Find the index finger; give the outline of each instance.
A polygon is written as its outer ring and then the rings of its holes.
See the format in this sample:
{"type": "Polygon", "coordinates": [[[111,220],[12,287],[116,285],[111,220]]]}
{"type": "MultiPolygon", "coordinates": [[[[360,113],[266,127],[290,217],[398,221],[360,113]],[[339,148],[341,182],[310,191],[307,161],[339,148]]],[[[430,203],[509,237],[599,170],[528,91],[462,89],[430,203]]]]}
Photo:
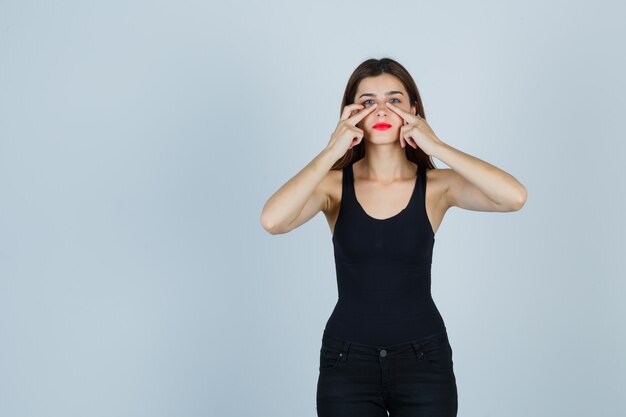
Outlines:
{"type": "Polygon", "coordinates": [[[355,125],[359,122],[372,111],[377,108],[377,104],[374,104],[370,106],[363,109],[358,113],[348,119],[353,125],[355,125]]]}
{"type": "Polygon", "coordinates": [[[345,120],[349,118],[351,113],[359,107],[363,107],[365,106],[358,104],[360,103],[353,103],[343,107],[340,118],[340,120],[345,120]]]}
{"type": "Polygon", "coordinates": [[[391,108],[390,109],[398,114],[404,119],[411,122],[415,121],[417,118],[416,116],[410,113],[408,113],[392,104],[393,103],[386,102],[387,107],[391,108]]]}

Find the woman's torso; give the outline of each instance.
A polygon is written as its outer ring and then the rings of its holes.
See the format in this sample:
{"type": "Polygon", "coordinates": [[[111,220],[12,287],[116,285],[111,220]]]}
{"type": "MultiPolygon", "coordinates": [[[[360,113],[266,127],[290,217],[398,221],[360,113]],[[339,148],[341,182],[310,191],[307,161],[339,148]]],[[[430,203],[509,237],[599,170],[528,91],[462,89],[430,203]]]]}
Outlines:
{"type": "MultiPolygon", "coordinates": [[[[355,184],[353,167],[349,165],[339,172],[341,183],[337,205],[328,210],[327,218],[335,223],[331,226],[336,268],[339,299],[326,324],[325,332],[339,338],[359,343],[384,346],[403,342],[436,333],[446,328],[430,294],[431,280],[430,272],[436,229],[432,227],[428,212],[427,196],[433,197],[433,213],[437,214],[437,202],[442,199],[436,188],[430,195],[426,185],[428,180],[427,171],[419,169],[414,164],[416,175],[411,181],[396,187],[388,197],[378,194],[378,202],[383,202],[382,211],[375,213],[368,210],[368,196],[360,193],[363,189],[355,184]]],[[[369,187],[370,193],[375,193],[377,189],[369,187]]]]}

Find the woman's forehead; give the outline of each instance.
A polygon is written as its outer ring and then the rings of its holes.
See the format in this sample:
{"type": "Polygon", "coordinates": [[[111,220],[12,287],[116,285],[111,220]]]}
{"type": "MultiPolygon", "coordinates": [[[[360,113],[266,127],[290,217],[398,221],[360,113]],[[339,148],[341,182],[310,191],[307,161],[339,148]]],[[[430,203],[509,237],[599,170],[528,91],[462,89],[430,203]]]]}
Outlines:
{"type": "Polygon", "coordinates": [[[362,95],[366,95],[372,97],[387,96],[395,94],[399,94],[406,95],[406,91],[402,83],[394,76],[385,74],[375,77],[365,77],[359,84],[357,90],[356,99],[361,98],[362,95]]]}

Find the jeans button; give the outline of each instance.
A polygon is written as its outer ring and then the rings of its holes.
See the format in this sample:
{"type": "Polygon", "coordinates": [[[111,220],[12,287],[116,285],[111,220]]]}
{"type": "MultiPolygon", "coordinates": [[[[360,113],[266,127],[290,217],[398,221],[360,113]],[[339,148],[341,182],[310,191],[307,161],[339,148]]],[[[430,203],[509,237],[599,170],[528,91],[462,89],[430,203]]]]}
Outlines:
{"type": "Polygon", "coordinates": [[[380,356],[383,357],[385,357],[387,353],[388,352],[384,349],[383,348],[380,352],[380,356]]]}

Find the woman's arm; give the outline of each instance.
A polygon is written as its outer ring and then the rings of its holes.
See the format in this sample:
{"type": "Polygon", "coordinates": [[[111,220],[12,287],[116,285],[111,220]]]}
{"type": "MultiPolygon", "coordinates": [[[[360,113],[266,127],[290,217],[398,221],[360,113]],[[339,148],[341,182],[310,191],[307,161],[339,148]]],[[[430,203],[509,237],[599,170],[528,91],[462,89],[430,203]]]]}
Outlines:
{"type": "Polygon", "coordinates": [[[331,183],[328,174],[335,162],[345,154],[347,150],[359,144],[363,138],[363,130],[356,127],[356,124],[375,109],[376,105],[366,107],[357,103],[345,106],[335,129],[326,147],[313,160],[272,195],[263,208],[260,221],[264,229],[273,234],[279,234],[288,232],[308,221],[320,211],[328,211],[331,183]],[[355,115],[351,114],[356,111],[355,115]]]}
{"type": "Polygon", "coordinates": [[[527,190],[516,178],[504,171],[482,160],[456,149],[440,140],[424,118],[416,114],[410,114],[388,102],[385,105],[404,119],[406,125],[400,128],[400,139],[415,148],[420,147],[426,154],[434,156],[452,169],[439,170],[447,178],[446,195],[448,205],[479,211],[515,211],[521,209],[527,200],[527,190]]]}
{"type": "Polygon", "coordinates": [[[523,207],[527,199],[527,189],[516,178],[504,171],[480,159],[465,153],[443,142],[438,142],[433,148],[433,155],[451,168],[443,170],[448,180],[448,185],[446,195],[449,205],[476,211],[499,211],[503,212],[516,211],[523,207]]]}
{"type": "Polygon", "coordinates": [[[321,152],[307,165],[274,193],[264,205],[260,219],[262,227],[271,234],[277,234],[286,233],[296,228],[309,220],[321,211],[327,211],[329,195],[327,187],[328,183],[323,181],[338,158],[337,153],[328,148],[321,152]]]}

